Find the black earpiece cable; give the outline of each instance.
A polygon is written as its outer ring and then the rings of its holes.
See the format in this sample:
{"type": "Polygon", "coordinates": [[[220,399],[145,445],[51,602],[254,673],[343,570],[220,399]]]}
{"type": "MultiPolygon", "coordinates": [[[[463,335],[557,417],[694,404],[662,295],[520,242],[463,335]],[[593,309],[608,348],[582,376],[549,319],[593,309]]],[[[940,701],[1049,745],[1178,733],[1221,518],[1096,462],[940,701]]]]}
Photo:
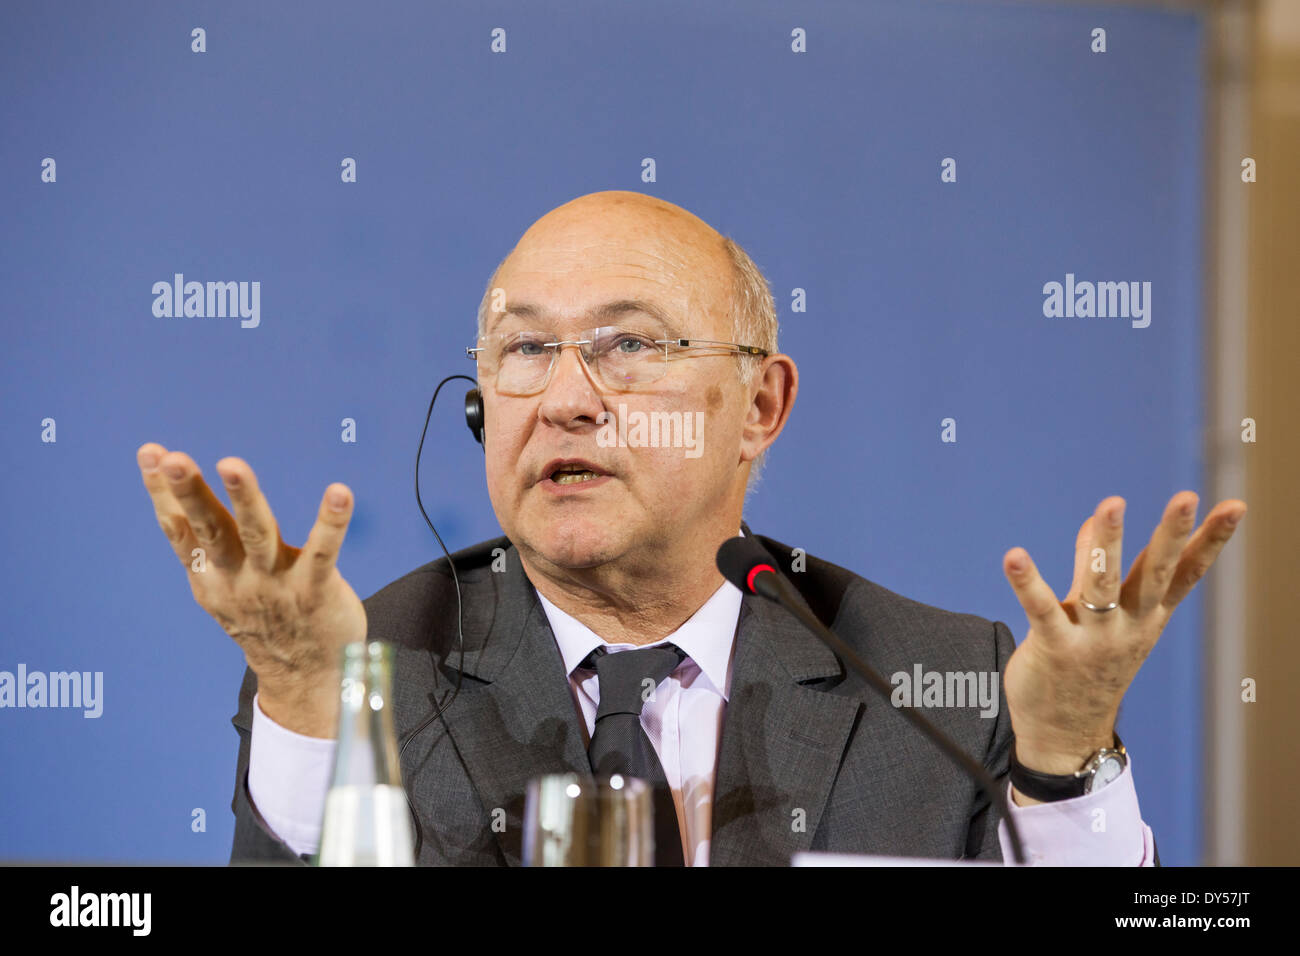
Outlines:
{"type": "MultiPolygon", "coordinates": [[[[434,406],[441,388],[449,382],[458,379],[466,380],[477,387],[477,382],[468,376],[457,374],[443,379],[436,388],[430,403],[417,451],[415,470],[415,487],[417,504],[425,520],[443,551],[451,570],[457,598],[458,658],[456,685],[450,697],[445,704],[438,704],[432,712],[406,736],[399,750],[399,767],[402,753],[416,736],[449,707],[459,693],[464,661],[463,610],[462,599],[458,574],[449,552],[441,537],[427,515],[420,496],[419,467],[422,450],[434,406]]],[[[416,828],[416,842],[413,856],[418,860],[423,842],[422,828],[408,791],[404,788],[407,804],[416,828]]],[[[438,662],[431,647],[428,654],[436,674],[438,668],[438,662]]]]}

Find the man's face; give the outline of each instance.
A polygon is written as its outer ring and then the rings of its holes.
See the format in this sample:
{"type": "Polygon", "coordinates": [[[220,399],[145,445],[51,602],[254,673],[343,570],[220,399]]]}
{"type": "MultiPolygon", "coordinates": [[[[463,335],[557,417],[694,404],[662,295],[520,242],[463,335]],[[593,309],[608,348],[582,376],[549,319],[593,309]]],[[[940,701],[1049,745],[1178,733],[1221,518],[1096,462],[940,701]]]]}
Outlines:
{"type": "MultiPolygon", "coordinates": [[[[564,347],[556,358],[544,391],[525,396],[501,394],[491,379],[482,380],[486,417],[486,474],[491,501],[503,530],[533,563],[546,562],[548,570],[589,568],[620,560],[630,567],[672,560],[673,550],[738,507],[745,486],[739,451],[749,392],[739,381],[735,356],[717,351],[670,351],[671,359],[662,378],[631,391],[614,390],[583,364],[578,348],[564,347]],[[657,421],[652,413],[677,413],[691,431],[661,432],[661,446],[676,436],[681,447],[648,447],[637,441],[633,423],[657,421]],[[557,462],[573,459],[592,467],[602,477],[578,482],[552,476],[557,462]],[[629,423],[626,442],[618,442],[616,425],[621,416],[629,423]]],[[[730,267],[715,235],[700,232],[701,224],[621,202],[612,206],[561,207],[530,229],[498,275],[495,287],[505,291],[505,313],[488,315],[488,334],[535,330],[554,335],[553,341],[580,339],[582,331],[609,325],[652,333],[652,338],[688,337],[730,341],[730,267]],[[643,302],[646,308],[603,312],[611,303],[643,302]]]]}

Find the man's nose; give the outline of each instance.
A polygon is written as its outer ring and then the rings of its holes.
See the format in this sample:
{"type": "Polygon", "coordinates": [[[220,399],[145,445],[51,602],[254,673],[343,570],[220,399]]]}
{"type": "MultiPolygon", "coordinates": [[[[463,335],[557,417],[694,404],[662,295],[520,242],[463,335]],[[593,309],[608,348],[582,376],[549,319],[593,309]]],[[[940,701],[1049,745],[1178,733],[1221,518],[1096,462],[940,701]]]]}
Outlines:
{"type": "Polygon", "coordinates": [[[573,428],[588,424],[595,424],[604,407],[597,384],[591,371],[584,361],[578,345],[559,347],[549,381],[542,395],[538,414],[547,422],[566,428],[573,428]]]}

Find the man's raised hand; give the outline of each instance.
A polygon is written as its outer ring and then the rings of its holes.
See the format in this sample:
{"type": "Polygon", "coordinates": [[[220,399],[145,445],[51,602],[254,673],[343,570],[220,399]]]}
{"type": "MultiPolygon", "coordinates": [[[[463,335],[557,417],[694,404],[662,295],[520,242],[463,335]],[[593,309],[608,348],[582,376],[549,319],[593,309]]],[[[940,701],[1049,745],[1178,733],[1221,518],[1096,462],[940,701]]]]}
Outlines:
{"type": "Polygon", "coordinates": [[[280,536],[278,525],[249,465],[237,457],[224,458],[216,464],[233,506],[234,516],[220,503],[190,456],[148,442],[138,449],[137,460],[160,525],[186,570],[194,598],[240,646],[258,679],[259,705],[274,721],[296,732],[315,737],[334,737],[338,712],[341,647],[366,637],[367,625],[363,603],[337,569],[337,559],[352,512],[352,495],[346,485],[335,483],[327,488],[314,525],[303,548],[287,545],[280,536]]]}
{"type": "Polygon", "coordinates": [[[1059,601],[1023,548],[1013,548],[1003,556],[1003,569],[1025,612],[1031,629],[1005,666],[1005,690],[1020,763],[1049,775],[1078,772],[1087,756],[1101,746],[1113,746],[1114,723],[1124,694],[1160,636],[1174,610],[1210,568],[1248,509],[1243,501],[1233,498],[1218,503],[1196,530],[1197,495],[1186,490],[1170,499],[1161,521],[1125,579],[1122,575],[1123,498],[1105,498],[1081,527],[1076,539],[1074,577],[1064,601],[1059,601]]]}

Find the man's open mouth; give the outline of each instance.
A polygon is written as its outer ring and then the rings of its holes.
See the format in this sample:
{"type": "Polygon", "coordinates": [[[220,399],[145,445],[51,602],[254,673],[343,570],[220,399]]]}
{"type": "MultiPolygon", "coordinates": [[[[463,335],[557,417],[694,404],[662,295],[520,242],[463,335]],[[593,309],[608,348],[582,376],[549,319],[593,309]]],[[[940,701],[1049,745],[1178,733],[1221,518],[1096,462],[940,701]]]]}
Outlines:
{"type": "Polygon", "coordinates": [[[556,461],[547,466],[546,478],[559,485],[572,485],[594,480],[609,473],[588,462],[579,460],[556,461]]]}

